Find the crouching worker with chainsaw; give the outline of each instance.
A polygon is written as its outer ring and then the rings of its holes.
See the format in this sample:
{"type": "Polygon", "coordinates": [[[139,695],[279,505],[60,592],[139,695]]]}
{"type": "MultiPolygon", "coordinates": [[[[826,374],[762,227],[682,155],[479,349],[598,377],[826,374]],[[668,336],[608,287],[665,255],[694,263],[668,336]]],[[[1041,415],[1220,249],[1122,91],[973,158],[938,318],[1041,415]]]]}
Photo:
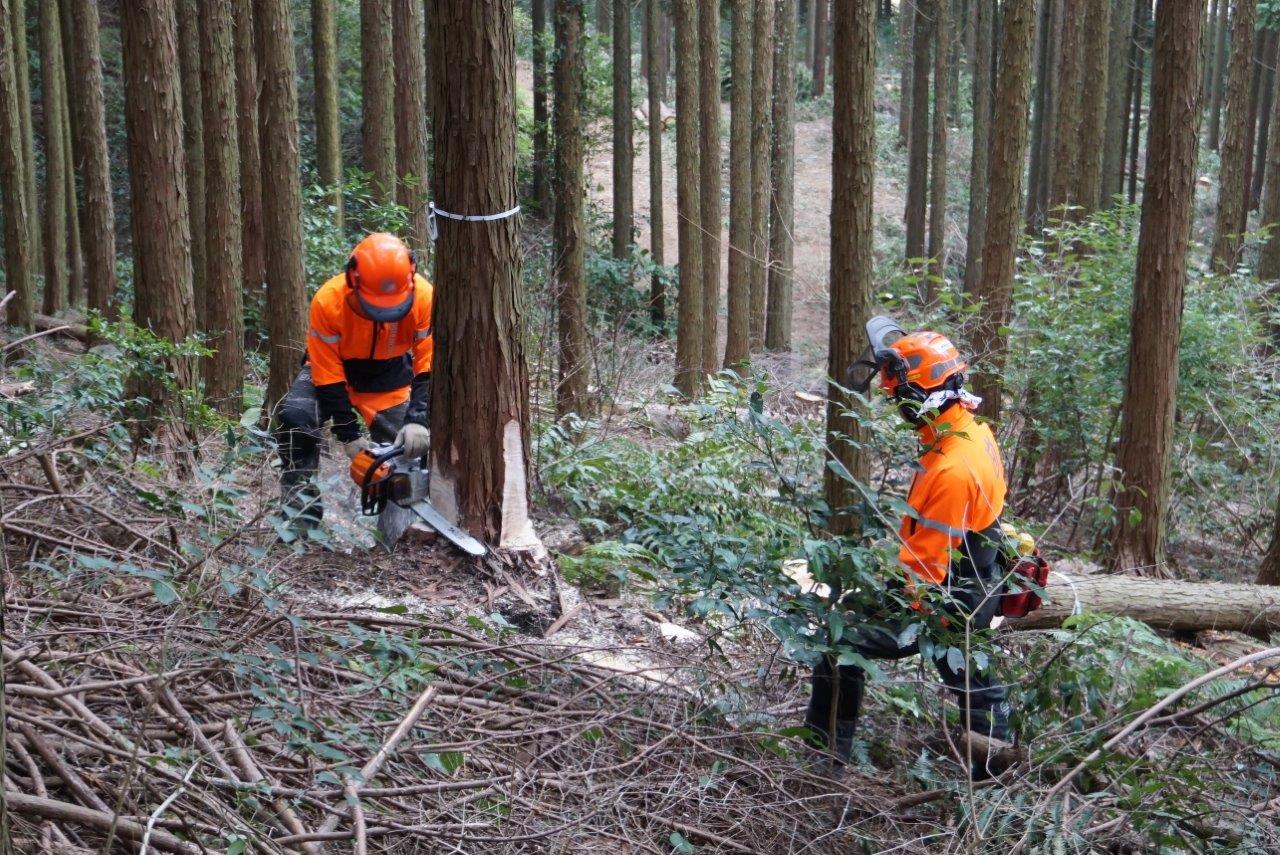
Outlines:
{"type": "Polygon", "coordinates": [[[313,297],[310,308],[306,361],[277,411],[277,441],[282,462],[281,498],[297,529],[318,525],[324,512],[315,478],[319,464],[322,425],[328,422],[352,461],[374,443],[394,443],[408,460],[422,457],[429,453],[430,393],[433,347],[431,327],[433,288],[417,271],[414,255],[398,237],[377,232],[363,239],[353,250],[342,273],[328,280],[313,297]],[[361,420],[368,427],[369,437],[362,431],[361,420]]]}
{"type": "MultiPolygon", "coordinates": [[[[892,320],[879,316],[866,325],[871,347],[852,370],[851,385],[865,395],[874,376],[918,435],[923,450],[907,501],[913,512],[902,519],[898,559],[905,576],[893,583],[917,609],[926,585],[944,589],[947,617],[952,626],[977,631],[987,629],[1001,608],[1002,577],[1000,516],[1004,503],[1006,484],[1000,454],[990,428],[976,421],[973,411],[981,401],[963,388],[966,363],[946,336],[925,331],[905,335],[892,320]]],[[[827,745],[839,766],[850,762],[854,732],[864,693],[865,671],[856,665],[838,666],[835,677],[826,656],[815,669],[805,725],[827,745]]],[[[1006,687],[974,666],[957,672],[944,658],[934,662],[945,685],[958,697],[963,722],[973,732],[1007,741],[1011,708],[1006,687]]],[[[902,645],[903,630],[914,620],[907,615],[895,616],[846,620],[845,637],[852,636],[853,648],[865,658],[900,659],[920,652],[917,639],[902,645]]],[[[975,776],[987,776],[983,764],[975,759],[975,776]]]]}

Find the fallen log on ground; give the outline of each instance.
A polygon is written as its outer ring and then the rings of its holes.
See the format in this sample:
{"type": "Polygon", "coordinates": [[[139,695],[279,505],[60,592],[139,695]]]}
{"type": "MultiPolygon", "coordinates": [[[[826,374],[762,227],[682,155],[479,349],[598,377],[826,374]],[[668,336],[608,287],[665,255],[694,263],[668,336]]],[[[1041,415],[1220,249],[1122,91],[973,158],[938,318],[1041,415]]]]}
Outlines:
{"type": "Polygon", "coordinates": [[[75,339],[83,343],[88,343],[90,336],[88,327],[84,324],[73,320],[65,319],[37,313],[34,317],[34,326],[36,330],[46,332],[55,330],[59,333],[75,339]]]}
{"type": "Polygon", "coordinates": [[[1077,602],[1084,612],[1111,614],[1136,619],[1162,631],[1195,632],[1212,629],[1245,633],[1266,640],[1271,633],[1280,632],[1280,587],[1221,583],[1177,581],[1126,576],[1072,576],[1070,580],[1055,571],[1046,590],[1050,600],[1027,618],[1009,622],[1014,629],[1033,629],[1057,627],[1072,614],[1077,602]]]}

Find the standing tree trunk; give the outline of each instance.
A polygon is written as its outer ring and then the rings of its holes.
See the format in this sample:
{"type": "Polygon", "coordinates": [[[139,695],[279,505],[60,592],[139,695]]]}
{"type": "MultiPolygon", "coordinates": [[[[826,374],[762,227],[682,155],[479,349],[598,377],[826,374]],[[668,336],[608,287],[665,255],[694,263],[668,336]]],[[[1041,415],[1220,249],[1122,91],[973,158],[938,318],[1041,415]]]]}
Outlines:
{"type": "Polygon", "coordinates": [[[702,335],[701,358],[703,374],[713,375],[719,367],[717,356],[718,320],[720,302],[721,250],[723,229],[720,73],[720,18],[718,5],[703,6],[699,19],[699,67],[700,207],[702,237],[702,335]]]}
{"type": "Polygon", "coordinates": [[[98,5],[92,0],[72,0],[72,13],[78,48],[71,53],[71,66],[78,81],[74,106],[79,141],[77,147],[81,153],[85,198],[82,229],[86,254],[87,307],[108,316],[112,313],[117,284],[115,261],[115,228],[109,157],[106,132],[98,5]]]}
{"type": "Polygon", "coordinates": [[[1280,97],[1275,97],[1271,106],[1271,124],[1274,130],[1270,135],[1267,148],[1266,180],[1263,194],[1260,227],[1271,226],[1260,251],[1257,272],[1259,278],[1264,281],[1280,280],[1280,97]]]}
{"type": "Polygon", "coordinates": [[[204,333],[208,328],[207,323],[206,259],[204,242],[201,238],[205,233],[205,172],[204,133],[202,111],[202,76],[199,48],[198,0],[178,0],[179,57],[182,91],[183,137],[186,156],[187,198],[192,241],[193,284],[196,312],[197,329],[204,333]]]}
{"type": "Polygon", "coordinates": [[[1278,494],[1272,536],[1269,547],[1260,566],[1256,584],[1265,585],[1280,585],[1280,494],[1278,494]]]}
{"type": "Polygon", "coordinates": [[[702,336],[703,308],[702,250],[699,181],[699,99],[698,30],[699,10],[697,0],[674,0],[676,42],[677,134],[677,193],[679,257],[679,281],[676,364],[676,386],[684,396],[693,397],[700,393],[703,383],[702,336]]]}
{"type": "Polygon", "coordinates": [[[1035,229],[1043,220],[1043,200],[1040,191],[1048,171],[1046,160],[1047,143],[1051,138],[1052,91],[1056,69],[1052,59],[1055,42],[1053,38],[1058,0],[1040,0],[1036,35],[1035,62],[1036,66],[1033,111],[1030,132],[1030,160],[1025,207],[1025,222],[1029,230],[1035,229]]]}
{"type": "Polygon", "coordinates": [[[1206,22],[1205,36],[1202,40],[1202,53],[1201,57],[1202,69],[1201,104],[1207,106],[1210,102],[1213,78],[1213,68],[1214,64],[1213,45],[1216,40],[1216,29],[1223,6],[1222,0],[1210,0],[1208,15],[1206,22]]]}
{"type": "Polygon", "coordinates": [[[1080,141],[1082,106],[1081,90],[1083,82],[1082,56],[1083,48],[1082,41],[1086,0],[1063,0],[1062,36],[1059,43],[1060,57],[1058,67],[1057,106],[1054,124],[1055,141],[1053,152],[1047,211],[1051,219],[1068,219],[1065,207],[1079,203],[1071,191],[1079,185],[1077,177],[1080,164],[1080,141]]]}
{"type": "MultiPolygon", "coordinates": [[[[183,128],[175,0],[139,0],[120,5],[126,128],[132,201],[134,272],[134,321],[159,337],[172,342],[183,342],[195,332],[191,251],[182,132],[183,128]]],[[[188,359],[178,359],[168,366],[179,389],[195,388],[196,368],[188,359]]],[[[167,404],[171,392],[157,382],[145,390],[153,405],[167,404]]]]}
{"type": "Polygon", "coordinates": [[[265,263],[265,237],[263,227],[263,180],[259,128],[259,101],[260,81],[255,43],[255,26],[252,2],[235,2],[235,42],[238,127],[237,132],[240,163],[242,206],[242,232],[244,292],[257,300],[266,278],[265,263]]]}
{"type": "Polygon", "coordinates": [[[583,0],[557,0],[555,13],[554,118],[555,123],[553,280],[558,298],[559,366],[556,406],[557,415],[587,414],[589,368],[586,325],[585,242],[584,208],[585,196],[584,172],[585,138],[582,110],[584,83],[584,53],[585,8],[583,0]]]}
{"type": "Polygon", "coordinates": [[[1030,84],[1031,47],[1035,16],[1035,0],[1007,0],[1003,13],[999,73],[996,79],[995,112],[993,123],[986,236],[984,242],[984,273],[975,292],[980,304],[973,342],[975,352],[985,354],[990,371],[974,373],[974,390],[983,398],[982,414],[995,421],[999,421],[1001,410],[1001,378],[1007,346],[1007,328],[1010,322],[1016,253],[1021,226],[1023,164],[1027,150],[1027,112],[1030,84]]]}
{"type": "Polygon", "coordinates": [[[15,65],[14,41],[22,34],[12,31],[9,0],[0,0],[0,202],[4,207],[4,249],[6,288],[14,293],[7,306],[6,319],[10,325],[29,330],[33,324],[33,293],[32,276],[33,262],[30,243],[32,214],[27,203],[22,146],[21,112],[18,103],[18,77],[15,65]]]}
{"type": "Polygon", "coordinates": [[[62,73],[60,22],[56,2],[46,0],[41,3],[39,20],[42,104],[45,144],[45,190],[44,245],[45,249],[43,310],[47,315],[60,311],[67,306],[70,274],[68,263],[68,214],[65,171],[69,160],[66,152],[62,121],[66,98],[62,73]]]}
{"type": "MultiPolygon", "coordinates": [[[[814,53],[812,61],[813,93],[815,98],[820,98],[826,93],[826,68],[829,51],[828,44],[828,36],[829,0],[817,0],[814,21],[814,53]]],[[[760,51],[756,51],[758,60],[760,51]]]]}
{"type": "MultiPolygon", "coordinates": [[[[662,105],[666,92],[666,52],[651,48],[647,81],[650,184],[650,211],[651,253],[654,271],[651,277],[649,301],[651,322],[655,328],[662,329],[666,321],[665,285],[661,269],[665,263],[664,221],[663,140],[662,105]]],[[[656,48],[661,42],[660,34],[664,21],[659,0],[648,0],[645,25],[649,43],[656,48]]]]}
{"type": "MultiPolygon", "coordinates": [[[[424,259],[429,251],[427,197],[427,132],[425,50],[410,49],[396,52],[394,63],[394,112],[395,158],[397,174],[397,202],[409,211],[409,243],[424,259]]],[[[425,43],[423,0],[393,0],[393,30],[398,41],[416,49],[425,43]]]]}
{"type": "Polygon", "coordinates": [[[728,307],[724,367],[737,370],[748,362],[750,350],[750,306],[752,220],[751,215],[751,192],[753,184],[752,136],[755,131],[751,108],[751,86],[745,84],[752,79],[753,37],[753,0],[732,0],[730,168],[730,248],[728,260],[728,307]]]}
{"type": "Polygon", "coordinates": [[[900,7],[897,35],[897,42],[900,76],[900,102],[898,120],[898,143],[901,148],[907,148],[909,144],[912,114],[913,31],[914,27],[914,17],[904,2],[900,7]]]}
{"type": "Polygon", "coordinates": [[[613,0],[596,0],[596,32],[602,43],[608,45],[613,28],[612,15],[612,6],[613,0]]]}
{"type": "Polygon", "coordinates": [[[1124,125],[1128,102],[1127,74],[1132,23],[1134,14],[1134,0],[1117,0],[1111,11],[1108,57],[1106,123],[1101,185],[1099,205],[1109,209],[1115,197],[1123,192],[1124,155],[1125,149],[1124,125]]]}
{"type": "Polygon", "coordinates": [[[395,69],[397,53],[403,62],[403,55],[409,48],[397,52],[392,45],[400,44],[405,37],[397,38],[393,25],[392,0],[361,0],[362,135],[364,168],[371,176],[374,197],[381,202],[390,202],[396,199],[397,167],[396,160],[395,69]]]}
{"type": "MultiPolygon", "coordinates": [[[[752,352],[762,349],[764,344],[769,235],[770,156],[772,114],[770,102],[772,93],[774,26],[773,0],[755,0],[753,27],[754,54],[752,84],[752,135],[751,142],[752,180],[751,197],[752,229],[750,265],[750,319],[749,330],[750,348],[752,352]]],[[[825,2],[820,2],[820,9],[825,9],[825,2]]]]}
{"type": "Polygon", "coordinates": [[[1208,139],[1209,148],[1215,151],[1219,149],[1222,108],[1224,97],[1224,83],[1226,78],[1228,34],[1231,19],[1235,18],[1234,13],[1229,15],[1229,0],[1220,0],[1220,7],[1215,30],[1216,42],[1214,50],[1213,70],[1211,83],[1210,106],[1210,121],[1208,139]]]}
{"type": "MultiPolygon", "coordinates": [[[[538,546],[528,515],[529,420],[528,375],[525,357],[518,220],[509,218],[485,223],[442,222],[437,250],[437,289],[434,315],[436,349],[433,410],[438,414],[432,434],[432,497],[437,507],[452,509],[461,526],[501,548],[526,549],[538,546]]],[[[508,211],[517,204],[514,22],[512,0],[478,3],[473,0],[433,0],[429,29],[434,111],[434,196],[447,211],[508,211]]]]}
{"type": "Polygon", "coordinates": [[[1251,65],[1251,76],[1245,133],[1246,143],[1246,155],[1244,159],[1245,212],[1247,222],[1247,214],[1251,207],[1250,197],[1253,175],[1253,153],[1258,124],[1259,105],[1262,94],[1262,84],[1269,34],[1265,31],[1255,36],[1251,65]]]}
{"type": "Polygon", "coordinates": [[[1075,186],[1072,192],[1073,203],[1080,207],[1083,216],[1088,216],[1096,210],[1102,197],[1103,181],[1103,160],[1105,148],[1109,59],[1110,9],[1112,0],[1087,0],[1085,12],[1083,57],[1085,70],[1081,98],[1081,121],[1078,147],[1079,153],[1075,186]]]}
{"type": "Polygon", "coordinates": [[[206,242],[206,258],[217,259],[218,275],[208,278],[207,326],[208,346],[213,352],[203,368],[206,398],[225,415],[232,418],[240,413],[244,374],[244,329],[242,293],[241,201],[238,145],[236,135],[236,98],[233,0],[201,0],[199,24],[201,66],[206,70],[203,79],[203,124],[206,131],[204,151],[207,158],[205,232],[194,239],[206,242]]]}
{"type": "Polygon", "coordinates": [[[547,6],[555,0],[532,0],[532,19],[533,35],[532,58],[534,126],[533,137],[533,197],[543,218],[551,213],[550,185],[546,171],[551,159],[548,131],[549,116],[547,92],[547,6]]]}
{"type": "Polygon", "coordinates": [[[861,533],[858,485],[870,479],[870,460],[864,450],[869,435],[853,413],[862,405],[843,394],[844,373],[865,346],[863,330],[872,313],[874,246],[873,208],[875,149],[875,53],[874,0],[841,0],[835,4],[833,67],[833,136],[829,350],[828,374],[831,379],[827,409],[827,451],[833,465],[824,466],[824,494],[832,513],[828,524],[835,534],[861,533]]]}
{"type": "Polygon", "coordinates": [[[913,40],[912,115],[908,168],[908,180],[906,206],[906,234],[905,255],[908,262],[915,263],[924,258],[926,237],[929,128],[929,83],[932,30],[931,19],[937,4],[928,0],[919,0],[915,5],[915,22],[913,40]]]}
{"type": "Polygon", "coordinates": [[[64,177],[68,230],[68,306],[83,305],[85,293],[84,282],[84,262],[80,221],[83,210],[78,198],[76,174],[82,159],[78,144],[80,139],[74,105],[81,82],[75,75],[73,55],[80,50],[75,34],[69,0],[59,0],[58,7],[60,22],[61,56],[63,61],[58,70],[63,82],[63,94],[61,126],[63,131],[64,177]]]}
{"type": "Polygon", "coordinates": [[[804,0],[805,40],[805,50],[804,59],[805,65],[811,68],[816,50],[816,28],[817,0],[804,0]]]}
{"type": "Polygon", "coordinates": [[[266,241],[267,321],[270,348],[268,385],[265,402],[269,412],[284,397],[297,371],[305,346],[307,307],[302,238],[302,207],[300,178],[298,108],[291,0],[255,0],[257,55],[262,87],[261,124],[263,183],[272,191],[263,195],[263,218],[266,241]]]}
{"type": "Polygon", "coordinates": [[[342,190],[343,175],[338,85],[337,35],[335,11],[335,0],[312,0],[311,13],[317,162],[320,184],[334,190],[329,196],[336,228],[341,232],[344,222],[342,190]]]}
{"type": "Polygon", "coordinates": [[[27,206],[30,216],[30,242],[32,265],[42,269],[44,261],[43,232],[39,221],[40,203],[37,187],[29,55],[27,43],[25,0],[10,0],[10,15],[13,31],[15,78],[19,103],[21,131],[21,145],[27,206]]]}
{"type": "Polygon", "coordinates": [[[1226,128],[1222,138],[1220,179],[1212,256],[1213,265],[1220,270],[1233,270],[1238,263],[1247,220],[1247,189],[1246,164],[1251,152],[1251,134],[1248,127],[1249,94],[1257,0],[1236,0],[1233,4],[1231,50],[1228,72],[1226,128]]]}
{"type": "Polygon", "coordinates": [[[1151,35],[1149,27],[1151,20],[1151,0],[1138,0],[1139,5],[1135,16],[1134,35],[1132,111],[1128,128],[1129,142],[1128,200],[1131,204],[1136,201],[1139,154],[1141,131],[1142,108],[1145,90],[1144,79],[1149,39],[1151,35]]]}
{"type": "Polygon", "coordinates": [[[613,256],[618,259],[628,259],[633,243],[633,176],[634,142],[631,67],[631,11],[630,0],[614,0],[613,19],[613,256]]]}
{"type": "Polygon", "coordinates": [[[992,88],[992,67],[994,47],[994,10],[990,5],[979,0],[973,4],[975,23],[975,56],[973,78],[973,128],[969,188],[969,209],[967,229],[967,249],[964,279],[964,293],[973,295],[983,274],[987,192],[989,177],[992,88]]]}
{"type": "Polygon", "coordinates": [[[935,16],[936,42],[934,56],[934,84],[935,94],[932,118],[931,171],[929,186],[929,230],[927,256],[930,262],[930,273],[925,282],[925,304],[931,306],[938,300],[939,283],[945,272],[946,195],[948,140],[947,128],[950,99],[949,86],[950,77],[949,68],[953,28],[950,21],[951,9],[949,0],[935,0],[935,16]]]}
{"type": "Polygon", "coordinates": [[[1264,30],[1263,35],[1266,41],[1266,47],[1261,64],[1263,75],[1260,98],[1258,106],[1258,128],[1249,195],[1249,211],[1259,209],[1267,168],[1267,154],[1272,126],[1272,106],[1275,94],[1276,64],[1280,54],[1280,35],[1271,30],[1264,30]]]}
{"type": "Polygon", "coordinates": [[[765,342],[767,350],[790,351],[791,339],[794,261],[795,107],[795,43],[797,30],[795,0],[776,0],[777,31],[774,62],[773,103],[772,190],[768,284],[765,342]]]}
{"type": "MultiPolygon", "coordinates": [[[[1187,254],[1193,206],[1197,146],[1200,42],[1204,21],[1203,4],[1194,0],[1166,0],[1157,4],[1148,156],[1134,287],[1129,354],[1116,465],[1124,488],[1115,495],[1116,519],[1111,562],[1114,568],[1133,569],[1144,575],[1158,571],[1163,563],[1170,455],[1172,449],[1183,301],[1187,275],[1187,254]]],[[[1246,0],[1237,7],[1252,27],[1252,0],[1246,0]]],[[[1238,40],[1235,46],[1248,59],[1251,52],[1238,40]]]]}

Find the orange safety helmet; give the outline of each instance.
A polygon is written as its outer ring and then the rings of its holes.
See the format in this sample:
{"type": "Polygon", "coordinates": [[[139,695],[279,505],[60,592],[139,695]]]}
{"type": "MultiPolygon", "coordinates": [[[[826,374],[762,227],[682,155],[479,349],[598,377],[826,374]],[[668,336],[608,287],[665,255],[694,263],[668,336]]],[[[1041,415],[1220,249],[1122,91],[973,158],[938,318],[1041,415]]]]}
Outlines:
{"type": "Polygon", "coordinates": [[[389,233],[375,233],[367,236],[353,249],[346,266],[346,281],[352,292],[348,302],[360,315],[377,322],[392,323],[403,319],[412,308],[415,294],[416,258],[403,241],[389,233]]]}
{"type": "Polygon", "coordinates": [[[928,393],[946,385],[950,379],[959,375],[961,383],[967,364],[955,346],[947,337],[933,331],[919,331],[900,337],[887,347],[890,352],[881,362],[880,385],[885,392],[894,397],[924,398],[928,393]]]}

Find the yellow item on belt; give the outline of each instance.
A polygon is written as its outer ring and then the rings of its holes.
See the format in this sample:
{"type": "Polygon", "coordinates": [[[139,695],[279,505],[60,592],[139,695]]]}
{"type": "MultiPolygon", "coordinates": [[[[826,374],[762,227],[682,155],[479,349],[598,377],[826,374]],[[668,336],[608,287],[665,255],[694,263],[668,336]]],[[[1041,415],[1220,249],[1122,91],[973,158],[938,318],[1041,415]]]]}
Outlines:
{"type": "Polygon", "coordinates": [[[1001,526],[1002,531],[1006,538],[1015,543],[1018,554],[1024,556],[1029,556],[1034,554],[1036,549],[1036,544],[1034,538],[1028,533],[1018,531],[1013,525],[1006,523],[1002,523],[1001,526]]]}

